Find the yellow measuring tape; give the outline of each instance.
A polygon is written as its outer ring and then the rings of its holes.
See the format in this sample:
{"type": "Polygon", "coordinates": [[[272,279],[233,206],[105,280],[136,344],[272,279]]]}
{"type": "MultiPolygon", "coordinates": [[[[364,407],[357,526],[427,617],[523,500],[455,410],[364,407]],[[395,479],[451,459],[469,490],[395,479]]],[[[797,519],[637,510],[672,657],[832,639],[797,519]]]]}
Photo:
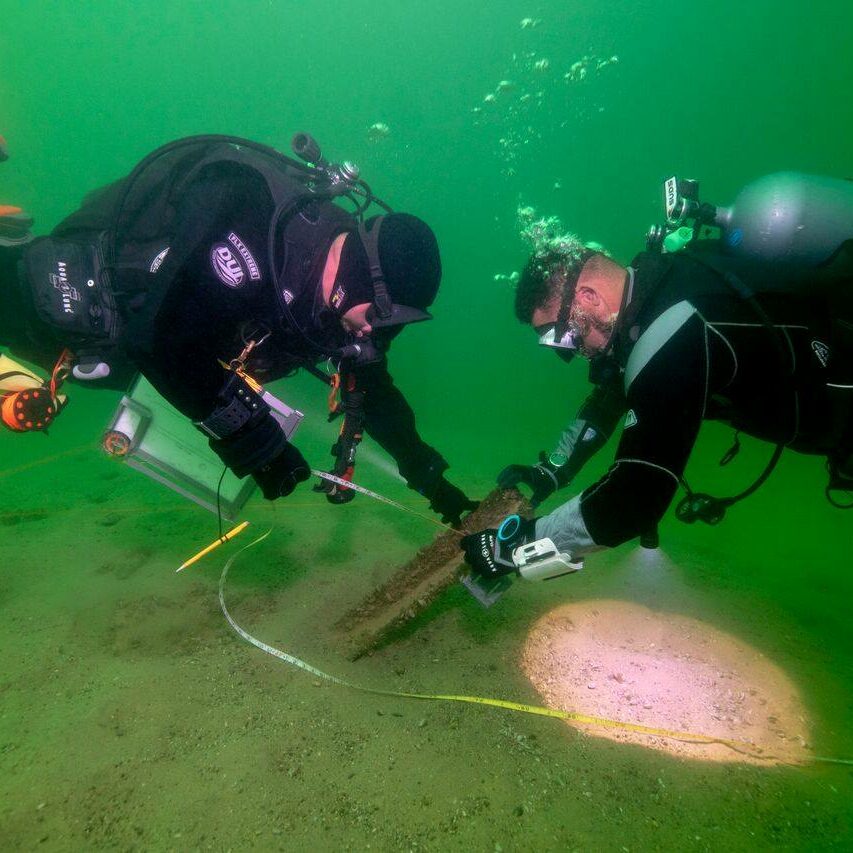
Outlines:
{"type": "MultiPolygon", "coordinates": [[[[229,624],[238,635],[265,653],[332,683],[375,695],[433,701],[450,701],[495,707],[518,712],[656,736],[689,743],[719,744],[741,754],[764,760],[775,760],[773,756],[760,755],[746,742],[664,729],[561,710],[491,698],[448,694],[421,694],[366,687],[324,672],[294,656],[270,646],[247,632],[235,621],[227,609],[224,596],[225,581],[232,565],[243,552],[267,538],[273,532],[271,527],[267,532],[233,555],[225,564],[219,580],[219,600],[222,611],[229,624]]],[[[323,472],[312,471],[316,475],[356,490],[450,530],[447,526],[377,494],[323,472]]],[[[52,456],[1,472],[0,479],[89,449],[90,445],[82,445],[52,456]]],[[[810,759],[815,762],[853,766],[853,759],[845,759],[814,756],[810,759]]],[[[231,532],[234,536],[246,527],[242,525],[231,532]]],[[[224,539],[217,541],[199,556],[221,543],[224,539]]]]}
{"type": "MultiPolygon", "coordinates": [[[[273,532],[271,527],[267,532],[244,547],[225,563],[219,581],[219,600],[222,612],[232,629],[245,640],[267,654],[324,680],[345,687],[376,695],[423,700],[460,702],[495,707],[533,715],[542,716],[650,735],[689,743],[720,744],[738,753],[762,760],[778,760],[771,756],[760,754],[747,742],[676,731],[598,717],[572,712],[498,699],[465,695],[413,693],[366,687],[327,673],[288,653],[275,648],[250,634],[235,621],[226,606],[224,590],[229,571],[234,563],[245,551],[266,539],[273,532]]],[[[853,765],[853,760],[812,757],[813,761],[853,765]]]]}

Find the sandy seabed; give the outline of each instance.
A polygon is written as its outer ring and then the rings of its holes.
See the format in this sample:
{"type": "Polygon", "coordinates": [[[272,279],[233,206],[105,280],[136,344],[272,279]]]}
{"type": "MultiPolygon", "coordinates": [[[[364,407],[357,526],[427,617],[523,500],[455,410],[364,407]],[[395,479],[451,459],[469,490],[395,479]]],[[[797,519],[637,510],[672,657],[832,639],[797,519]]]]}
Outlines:
{"type": "MultiPolygon", "coordinates": [[[[215,518],[140,476],[104,461],[96,447],[42,465],[42,444],[18,442],[0,500],[0,649],[0,848],[4,851],[159,850],[422,850],[439,851],[850,850],[853,777],[848,766],[752,764],[713,747],[658,741],[641,743],[626,733],[569,727],[556,720],[486,707],[368,695],[333,686],[261,653],[232,632],[218,608],[217,587],[222,565],[251,533],[177,576],[173,569],[215,536],[215,518]]],[[[253,635],[350,681],[384,689],[484,696],[747,740],[769,753],[813,744],[826,755],[843,754],[850,724],[850,625],[838,615],[851,592],[849,575],[814,554],[808,585],[783,598],[790,585],[758,572],[774,555],[725,550],[670,532],[667,562],[638,566],[630,549],[596,557],[578,575],[545,584],[515,584],[497,605],[485,611],[461,588],[452,589],[393,642],[355,664],[347,660],[333,625],[433,537],[429,525],[367,500],[336,508],[304,487],[285,503],[251,502],[246,515],[257,534],[274,525],[274,534],[234,562],[226,597],[233,616],[253,635]]],[[[365,470],[366,485],[413,505],[412,493],[365,470]]],[[[75,447],[73,434],[63,433],[50,446],[56,454],[75,447]]],[[[737,520],[725,530],[729,544],[738,533],[737,520]]],[[[329,452],[325,438],[312,455],[329,452]]]]}
{"type": "Polygon", "coordinates": [[[795,685],[780,668],[741,641],[699,621],[676,614],[654,611],[641,605],[622,601],[595,600],[559,606],[536,622],[524,648],[522,667],[549,707],[669,731],[673,736],[655,736],[622,727],[572,723],[593,734],[704,760],[764,763],[798,763],[808,760],[806,712],[795,685]],[[720,742],[704,742],[706,738],[717,738],[720,742]]]}

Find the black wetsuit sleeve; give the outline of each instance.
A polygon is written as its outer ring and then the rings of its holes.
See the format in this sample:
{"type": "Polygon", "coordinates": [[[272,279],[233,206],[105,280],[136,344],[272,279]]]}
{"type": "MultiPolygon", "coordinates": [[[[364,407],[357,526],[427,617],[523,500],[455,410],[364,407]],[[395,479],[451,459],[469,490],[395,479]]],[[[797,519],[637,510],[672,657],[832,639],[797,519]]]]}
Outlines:
{"type": "Polygon", "coordinates": [[[366,431],[396,462],[400,474],[411,488],[429,497],[447,466],[442,456],[422,439],[417,430],[414,413],[401,391],[396,387],[387,367],[384,361],[359,368],[356,373],[358,386],[365,391],[364,408],[366,431]]]}
{"type": "Polygon", "coordinates": [[[703,418],[708,390],[708,354],[705,325],[695,313],[659,349],[632,380],[626,395],[628,410],[614,463],[602,479],[582,493],[580,500],[581,515],[587,530],[595,544],[612,547],[636,537],[656,524],[664,514],[679,484],[703,418]]]}
{"type": "Polygon", "coordinates": [[[562,434],[556,449],[566,455],[568,462],[557,471],[558,480],[561,487],[570,483],[587,462],[605,445],[615,430],[619,420],[626,410],[626,402],[619,380],[604,385],[596,386],[585,400],[572,423],[562,434]]]}

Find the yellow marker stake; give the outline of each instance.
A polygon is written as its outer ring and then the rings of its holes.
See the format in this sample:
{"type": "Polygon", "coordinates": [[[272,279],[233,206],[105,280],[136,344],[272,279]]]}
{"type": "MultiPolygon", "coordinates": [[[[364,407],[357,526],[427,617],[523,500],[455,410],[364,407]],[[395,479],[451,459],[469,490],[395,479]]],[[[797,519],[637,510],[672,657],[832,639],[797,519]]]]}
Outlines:
{"type": "Polygon", "coordinates": [[[235,537],[240,533],[249,525],[249,521],[244,521],[192,557],[181,565],[175,572],[179,572],[193,564],[224,543],[235,537]]]}

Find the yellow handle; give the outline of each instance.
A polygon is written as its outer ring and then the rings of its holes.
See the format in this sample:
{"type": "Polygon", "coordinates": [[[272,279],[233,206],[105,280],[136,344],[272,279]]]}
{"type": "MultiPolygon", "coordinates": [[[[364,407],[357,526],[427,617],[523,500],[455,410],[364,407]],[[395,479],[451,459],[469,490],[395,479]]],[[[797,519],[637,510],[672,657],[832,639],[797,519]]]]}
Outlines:
{"type": "Polygon", "coordinates": [[[193,564],[223,544],[236,536],[240,533],[249,525],[249,521],[244,521],[206,547],[182,564],[175,572],[179,572],[193,564]]]}

